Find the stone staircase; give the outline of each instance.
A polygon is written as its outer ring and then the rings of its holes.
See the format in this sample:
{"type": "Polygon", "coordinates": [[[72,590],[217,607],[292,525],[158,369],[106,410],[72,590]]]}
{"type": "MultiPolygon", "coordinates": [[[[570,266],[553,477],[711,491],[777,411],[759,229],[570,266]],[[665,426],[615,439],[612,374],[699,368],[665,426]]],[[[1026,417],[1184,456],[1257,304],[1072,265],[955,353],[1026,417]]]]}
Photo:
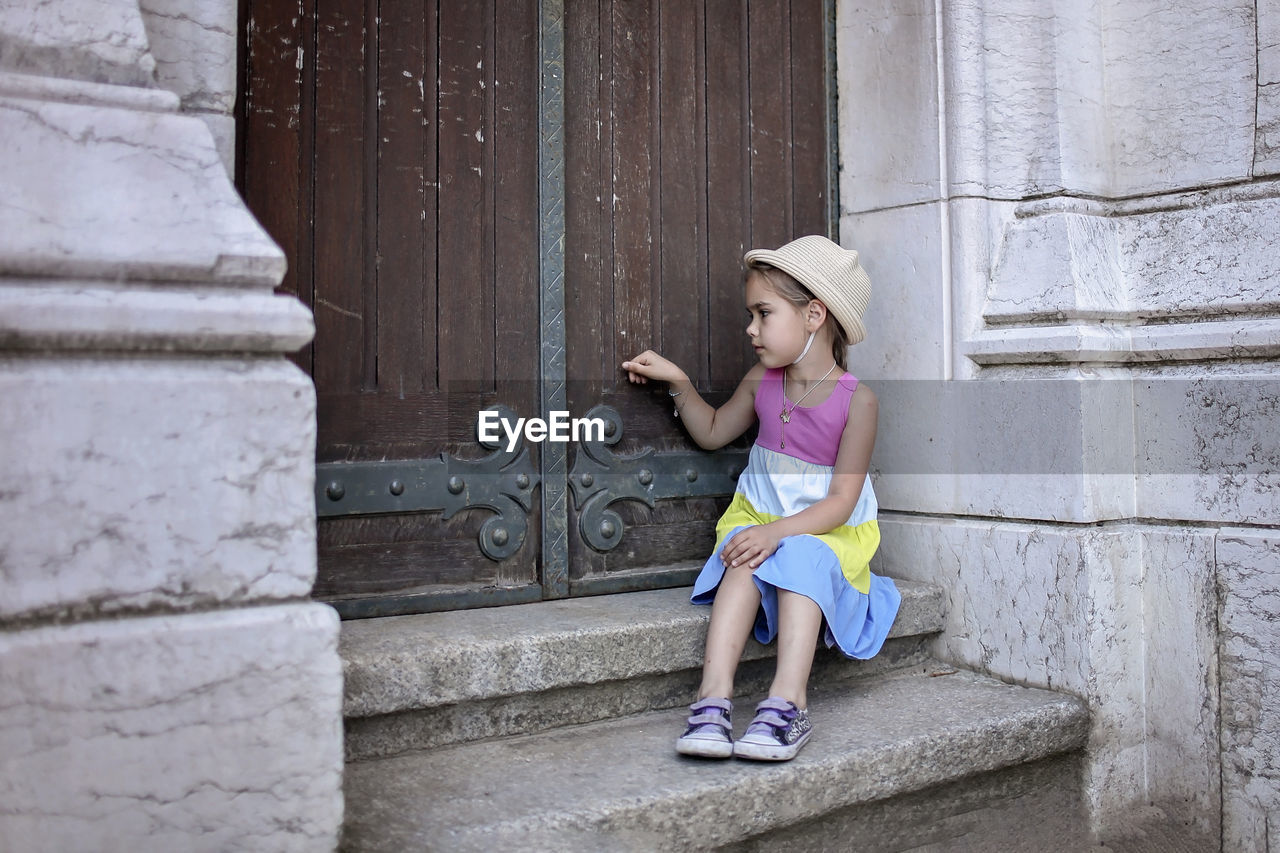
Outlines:
{"type": "MultiPolygon", "coordinates": [[[[697,685],[709,609],[689,606],[687,588],[343,623],[341,647],[346,679],[346,814],[343,849],[353,851],[557,851],[727,849],[744,850],[1081,850],[1089,847],[1078,780],[1089,718],[1081,701],[1060,694],[1012,686],[929,659],[925,645],[942,624],[942,594],[929,585],[901,582],[902,610],[882,653],[870,662],[852,662],[824,649],[816,657],[809,698],[816,734],[798,758],[784,765],[677,757],[673,747],[697,685]]],[[[739,676],[736,722],[740,734],[771,678],[773,650],[750,642],[739,676]]]]}

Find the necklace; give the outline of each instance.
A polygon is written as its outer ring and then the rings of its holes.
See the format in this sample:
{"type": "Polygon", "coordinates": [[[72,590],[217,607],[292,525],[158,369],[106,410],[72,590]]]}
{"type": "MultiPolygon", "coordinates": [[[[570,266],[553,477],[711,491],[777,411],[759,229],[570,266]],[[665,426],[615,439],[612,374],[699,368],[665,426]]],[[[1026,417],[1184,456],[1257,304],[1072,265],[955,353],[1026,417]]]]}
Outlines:
{"type": "Polygon", "coordinates": [[[810,386],[800,398],[793,403],[786,397],[785,389],[786,375],[784,369],[784,378],[782,391],[783,403],[779,416],[782,423],[780,448],[785,449],[785,425],[790,422],[792,414],[808,395],[820,385],[834,370],[837,364],[833,364],[824,376],[810,386]]]}

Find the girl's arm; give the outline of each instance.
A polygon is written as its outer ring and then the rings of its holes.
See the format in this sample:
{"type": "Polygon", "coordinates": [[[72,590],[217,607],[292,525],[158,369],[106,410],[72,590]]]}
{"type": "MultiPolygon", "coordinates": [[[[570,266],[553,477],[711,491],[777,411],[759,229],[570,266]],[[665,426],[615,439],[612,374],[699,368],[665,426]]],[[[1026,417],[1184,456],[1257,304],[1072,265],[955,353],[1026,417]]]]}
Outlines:
{"type": "Polygon", "coordinates": [[[621,365],[627,371],[631,382],[643,384],[652,379],[669,383],[670,392],[677,395],[671,398],[687,430],[696,443],[704,449],[713,450],[721,447],[743,434],[755,420],[754,396],[764,369],[760,364],[755,365],[742,380],[729,400],[717,409],[703,400],[687,376],[679,367],[650,349],[621,365]]]}
{"type": "Polygon", "coordinates": [[[737,533],[722,549],[721,557],[726,566],[744,565],[752,570],[760,565],[776,548],[781,539],[792,535],[826,533],[847,522],[860,496],[866,476],[875,439],[878,411],[878,402],[873,392],[860,383],[850,401],[849,417],[842,434],[829,491],[825,497],[794,515],[763,525],[750,527],[737,533]]]}

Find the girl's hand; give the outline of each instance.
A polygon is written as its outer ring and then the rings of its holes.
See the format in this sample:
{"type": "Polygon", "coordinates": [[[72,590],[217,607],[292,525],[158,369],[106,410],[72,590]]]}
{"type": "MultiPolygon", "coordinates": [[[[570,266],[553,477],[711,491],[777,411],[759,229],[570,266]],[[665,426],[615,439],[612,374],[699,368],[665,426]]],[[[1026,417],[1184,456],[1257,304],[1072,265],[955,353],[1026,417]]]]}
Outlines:
{"type": "Polygon", "coordinates": [[[727,569],[741,565],[753,571],[776,550],[780,538],[772,524],[750,526],[735,535],[726,543],[721,552],[721,559],[727,569]]]}
{"type": "Polygon", "coordinates": [[[647,350],[631,360],[623,362],[621,366],[623,370],[627,371],[629,380],[633,383],[645,384],[650,379],[672,383],[688,379],[687,375],[676,365],[651,350],[647,350]]]}

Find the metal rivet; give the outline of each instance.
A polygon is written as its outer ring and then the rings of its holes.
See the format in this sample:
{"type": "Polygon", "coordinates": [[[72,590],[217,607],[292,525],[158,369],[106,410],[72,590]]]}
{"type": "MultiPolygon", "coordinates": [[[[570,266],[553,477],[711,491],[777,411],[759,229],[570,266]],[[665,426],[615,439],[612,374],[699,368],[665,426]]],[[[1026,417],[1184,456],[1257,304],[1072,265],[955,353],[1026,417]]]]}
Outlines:
{"type": "Polygon", "coordinates": [[[601,521],[599,529],[603,538],[610,539],[616,535],[617,529],[613,521],[608,519],[601,521]]]}
{"type": "Polygon", "coordinates": [[[403,494],[405,489],[404,483],[398,480],[393,480],[389,486],[390,493],[394,496],[399,496],[403,494]]]}
{"type": "Polygon", "coordinates": [[[694,469],[690,468],[685,471],[685,475],[686,479],[690,482],[695,482],[698,478],[698,472],[694,469]]]}
{"type": "Polygon", "coordinates": [[[593,476],[589,473],[585,473],[580,476],[580,481],[581,485],[585,487],[589,487],[593,484],[594,480],[593,476]]]}
{"type": "Polygon", "coordinates": [[[509,541],[509,535],[507,529],[501,526],[494,528],[491,534],[491,540],[494,545],[500,547],[504,546],[509,541]]]}
{"type": "Polygon", "coordinates": [[[648,485],[652,483],[653,479],[653,474],[651,470],[647,469],[641,469],[638,475],[639,482],[644,485],[648,485]]]}
{"type": "Polygon", "coordinates": [[[614,435],[617,431],[617,425],[611,420],[607,420],[604,429],[605,435],[610,436],[614,435]]]}
{"type": "Polygon", "coordinates": [[[447,488],[450,493],[456,495],[460,494],[465,489],[465,483],[463,479],[454,475],[448,480],[447,488]]]}
{"type": "Polygon", "coordinates": [[[521,473],[516,477],[516,484],[519,489],[527,489],[530,485],[530,479],[527,474],[521,473]]]}
{"type": "Polygon", "coordinates": [[[333,501],[339,501],[345,494],[345,489],[340,482],[334,481],[329,484],[326,488],[326,496],[333,501]]]}

